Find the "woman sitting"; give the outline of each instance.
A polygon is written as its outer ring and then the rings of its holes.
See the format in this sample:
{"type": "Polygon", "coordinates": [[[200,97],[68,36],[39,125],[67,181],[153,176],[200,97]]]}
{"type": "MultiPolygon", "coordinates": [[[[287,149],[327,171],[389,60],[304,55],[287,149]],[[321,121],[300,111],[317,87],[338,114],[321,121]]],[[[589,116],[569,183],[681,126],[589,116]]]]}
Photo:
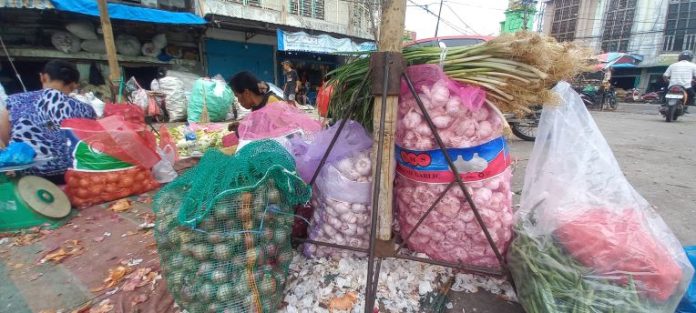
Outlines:
{"type": "Polygon", "coordinates": [[[59,60],[54,60],[47,63],[40,74],[40,78],[43,86],[42,90],[22,93],[9,96],[7,100],[7,113],[0,117],[0,122],[10,126],[9,134],[0,134],[0,138],[9,136],[9,142],[24,142],[32,146],[37,154],[37,159],[46,159],[49,160],[35,167],[21,172],[22,174],[42,176],[58,184],[64,184],[64,173],[72,164],[72,158],[67,143],[67,137],[60,127],[63,119],[80,118],[96,119],[96,113],[91,106],[67,96],[76,88],[79,81],[79,72],[74,64],[59,60]]]}
{"type": "Polygon", "coordinates": [[[230,86],[235,96],[243,107],[255,111],[265,107],[265,104],[282,101],[272,93],[264,82],[258,80],[254,75],[249,72],[244,71],[233,76],[230,81],[230,86]]]}

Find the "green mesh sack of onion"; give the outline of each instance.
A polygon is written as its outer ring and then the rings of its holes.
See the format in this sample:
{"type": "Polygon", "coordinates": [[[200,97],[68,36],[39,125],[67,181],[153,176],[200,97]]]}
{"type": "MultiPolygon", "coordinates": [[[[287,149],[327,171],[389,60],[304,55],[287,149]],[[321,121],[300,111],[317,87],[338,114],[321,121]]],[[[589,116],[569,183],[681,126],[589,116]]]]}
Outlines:
{"type": "Polygon", "coordinates": [[[156,216],[155,237],[167,285],[177,304],[191,313],[226,312],[251,312],[264,313],[275,312],[283,297],[282,293],[293,254],[290,235],[294,218],[291,208],[295,205],[308,202],[312,191],[295,173],[294,161],[282,146],[274,141],[265,140],[250,143],[234,156],[228,156],[214,150],[205,154],[198,165],[162,189],[155,198],[154,205],[156,216]]]}

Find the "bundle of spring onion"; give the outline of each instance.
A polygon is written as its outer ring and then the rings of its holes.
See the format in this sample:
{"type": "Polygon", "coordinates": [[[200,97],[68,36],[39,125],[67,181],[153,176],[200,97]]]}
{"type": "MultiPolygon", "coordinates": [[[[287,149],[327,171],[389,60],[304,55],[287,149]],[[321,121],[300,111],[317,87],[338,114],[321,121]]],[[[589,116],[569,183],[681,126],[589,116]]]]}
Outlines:
{"type": "MultiPolygon", "coordinates": [[[[519,32],[514,34],[506,34],[485,43],[473,46],[447,48],[443,64],[443,70],[450,78],[467,84],[479,86],[487,90],[487,99],[503,112],[513,112],[520,113],[528,111],[528,107],[545,103],[554,103],[554,97],[550,89],[558,81],[570,79],[589,68],[589,52],[571,43],[558,43],[552,38],[529,32],[519,32]]],[[[338,87],[332,97],[330,107],[331,116],[339,119],[348,117],[351,103],[357,101],[357,109],[352,115],[352,119],[359,121],[370,130],[372,126],[372,101],[369,79],[369,58],[362,56],[331,72],[332,79],[329,83],[338,87]]],[[[440,64],[442,50],[438,47],[405,48],[402,55],[409,65],[424,64],[440,64]]]]}

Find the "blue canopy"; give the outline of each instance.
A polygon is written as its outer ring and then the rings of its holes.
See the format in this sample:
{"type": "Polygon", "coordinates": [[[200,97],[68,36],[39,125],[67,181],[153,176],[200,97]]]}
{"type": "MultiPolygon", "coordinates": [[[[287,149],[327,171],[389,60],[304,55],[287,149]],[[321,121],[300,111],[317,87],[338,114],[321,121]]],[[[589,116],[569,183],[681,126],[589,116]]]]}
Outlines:
{"type": "MultiPolygon", "coordinates": [[[[108,9],[110,18],[115,19],[164,24],[178,24],[203,25],[207,22],[202,18],[192,13],[172,12],[163,10],[133,6],[115,3],[108,3],[108,9]]],[[[99,17],[99,11],[97,1],[91,0],[50,0],[57,10],[64,11],[99,17]]]]}

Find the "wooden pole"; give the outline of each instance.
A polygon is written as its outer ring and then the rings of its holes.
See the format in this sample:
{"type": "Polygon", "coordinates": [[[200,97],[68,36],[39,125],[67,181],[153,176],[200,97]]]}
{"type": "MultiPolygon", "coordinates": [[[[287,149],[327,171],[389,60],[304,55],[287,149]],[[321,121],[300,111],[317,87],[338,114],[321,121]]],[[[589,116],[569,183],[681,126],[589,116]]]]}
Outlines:
{"type": "MultiPolygon", "coordinates": [[[[392,235],[393,207],[393,187],[396,165],[394,144],[398,101],[398,96],[387,96],[387,112],[381,112],[382,96],[376,96],[374,100],[373,126],[375,137],[380,131],[384,131],[383,154],[383,159],[374,161],[382,163],[381,172],[373,175],[380,175],[380,194],[378,206],[379,219],[377,236],[378,240],[390,240],[392,235]],[[384,130],[380,128],[380,119],[383,113],[385,116],[384,130]]],[[[379,51],[390,52],[402,52],[402,38],[404,30],[405,20],[406,0],[384,0],[382,8],[379,43],[379,51]]],[[[376,143],[372,150],[372,156],[376,159],[378,146],[376,143]]],[[[398,76],[389,79],[401,80],[398,76]]]]}
{"type": "MultiPolygon", "coordinates": [[[[104,40],[106,49],[109,68],[109,76],[112,88],[114,83],[120,83],[121,77],[121,72],[118,63],[117,55],[113,33],[106,0],[98,0],[100,16],[104,40]]],[[[115,99],[115,93],[113,93],[114,88],[111,89],[115,99]]]]}

